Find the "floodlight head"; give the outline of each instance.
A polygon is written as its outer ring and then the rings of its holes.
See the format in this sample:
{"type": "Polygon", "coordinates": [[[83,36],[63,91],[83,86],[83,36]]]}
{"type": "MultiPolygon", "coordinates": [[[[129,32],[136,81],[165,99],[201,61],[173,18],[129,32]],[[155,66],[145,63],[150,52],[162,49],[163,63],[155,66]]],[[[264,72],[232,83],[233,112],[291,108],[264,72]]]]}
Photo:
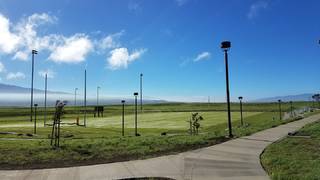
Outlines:
{"type": "Polygon", "coordinates": [[[120,102],[124,104],[125,102],[125,100],[123,100],[120,102]]]}
{"type": "Polygon", "coordinates": [[[32,50],[32,54],[37,54],[38,52],[36,50],[32,50]]]}
{"type": "Polygon", "coordinates": [[[281,101],[279,98],[278,102],[280,103],[281,101]]]}
{"type": "Polygon", "coordinates": [[[78,90],[78,88],[75,88],[75,90],[78,90]]]}
{"type": "Polygon", "coordinates": [[[134,96],[138,96],[138,92],[134,92],[134,96]]]}
{"type": "Polygon", "coordinates": [[[35,107],[39,106],[37,105],[39,104],[34,104],[35,107]]]}
{"type": "Polygon", "coordinates": [[[224,50],[228,50],[231,46],[231,42],[229,41],[223,41],[221,44],[221,48],[224,50]]]}
{"type": "Polygon", "coordinates": [[[143,75],[141,72],[140,76],[142,77],[143,75]]]}
{"type": "Polygon", "coordinates": [[[241,96],[239,96],[238,99],[241,100],[244,98],[241,96]]]}

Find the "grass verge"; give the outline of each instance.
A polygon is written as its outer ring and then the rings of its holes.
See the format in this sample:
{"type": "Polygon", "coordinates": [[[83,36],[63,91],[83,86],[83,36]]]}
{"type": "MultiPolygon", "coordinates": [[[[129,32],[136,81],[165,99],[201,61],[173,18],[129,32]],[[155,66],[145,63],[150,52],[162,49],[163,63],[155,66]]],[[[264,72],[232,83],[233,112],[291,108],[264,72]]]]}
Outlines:
{"type": "Polygon", "coordinates": [[[320,179],[320,121],[307,125],[303,128],[294,136],[289,136],[286,138],[268,146],[264,152],[261,156],[261,161],[264,167],[272,179],[297,179],[301,180],[320,179]]]}

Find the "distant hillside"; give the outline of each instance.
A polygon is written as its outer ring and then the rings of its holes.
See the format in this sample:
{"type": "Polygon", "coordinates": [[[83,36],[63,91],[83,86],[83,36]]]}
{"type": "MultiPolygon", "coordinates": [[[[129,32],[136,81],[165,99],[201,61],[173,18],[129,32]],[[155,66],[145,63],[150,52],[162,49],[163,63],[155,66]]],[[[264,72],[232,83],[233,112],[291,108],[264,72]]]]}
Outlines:
{"type": "MultiPolygon", "coordinates": [[[[30,93],[31,89],[32,88],[28,88],[12,85],[0,83],[0,93],[17,93],[21,94],[30,93]]],[[[48,94],[52,93],[55,94],[68,94],[70,93],[62,92],[58,92],[48,91],[48,94]]],[[[44,93],[44,90],[34,89],[34,93],[44,93]]]]}
{"type": "MultiPolygon", "coordinates": [[[[27,88],[13,85],[3,84],[0,83],[0,106],[29,106],[30,102],[30,88],[27,88]]],[[[65,100],[69,102],[68,105],[74,105],[74,94],[64,92],[60,92],[48,91],[47,98],[47,106],[53,106],[57,100],[65,100]]],[[[36,103],[40,106],[44,106],[44,90],[34,89],[34,103],[36,103]]],[[[100,99],[100,104],[120,104],[123,98],[107,98],[102,96],[100,99]]],[[[168,101],[161,100],[147,99],[143,99],[143,103],[148,104],[163,103],[168,101]]],[[[96,97],[88,94],[87,99],[87,105],[96,105],[96,97]]],[[[79,94],[77,101],[77,105],[83,105],[83,95],[79,94]]],[[[134,103],[134,99],[130,98],[125,98],[127,104],[131,104],[134,103]]]]}
{"type": "Polygon", "coordinates": [[[305,93],[305,94],[292,95],[284,96],[280,96],[264,98],[259,99],[252,101],[255,102],[275,102],[279,100],[280,98],[283,101],[310,101],[313,94],[309,93],[305,93]]]}

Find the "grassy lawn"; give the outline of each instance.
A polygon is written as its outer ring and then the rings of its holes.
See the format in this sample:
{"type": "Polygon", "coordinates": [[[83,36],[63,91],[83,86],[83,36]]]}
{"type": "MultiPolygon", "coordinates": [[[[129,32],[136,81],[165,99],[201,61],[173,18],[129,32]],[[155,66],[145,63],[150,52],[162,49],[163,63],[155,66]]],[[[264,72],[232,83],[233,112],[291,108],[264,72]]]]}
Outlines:
{"type": "MultiPolygon", "coordinates": [[[[134,116],[128,107],[125,119],[126,123],[125,130],[125,136],[121,137],[121,117],[119,112],[120,106],[105,106],[110,111],[104,118],[94,118],[90,114],[87,123],[87,128],[76,126],[63,125],[61,131],[61,147],[58,149],[51,149],[49,135],[51,132],[51,127],[43,127],[43,119],[40,114],[38,124],[37,135],[29,137],[24,135],[33,132],[33,123],[28,120],[27,108],[20,111],[25,113],[16,113],[18,108],[8,108],[3,115],[1,114],[4,110],[0,109],[0,132],[14,132],[23,134],[21,137],[16,134],[0,134],[0,169],[21,169],[51,167],[57,167],[92,164],[121,161],[135,159],[140,159],[167,154],[171,154],[193,149],[213,145],[228,140],[226,137],[227,131],[227,115],[225,111],[209,111],[203,108],[209,105],[189,104],[176,104],[172,105],[164,104],[163,106],[158,105],[147,105],[145,111],[138,116],[138,132],[143,136],[137,137],[133,136],[134,132],[134,116]],[[201,123],[200,135],[192,136],[188,135],[188,121],[192,112],[196,112],[197,110],[205,118],[201,123]],[[161,136],[161,132],[166,132],[167,136],[161,136]],[[193,105],[195,110],[191,111],[193,105]]],[[[281,121],[278,118],[277,105],[270,103],[268,104],[259,104],[257,110],[261,110],[264,105],[267,111],[254,111],[254,106],[248,107],[249,111],[244,112],[244,121],[250,125],[245,127],[240,127],[240,114],[236,111],[232,111],[233,130],[236,137],[248,135],[261,130],[273,127],[293,120],[281,121]]],[[[68,107],[62,122],[75,122],[76,113],[72,107],[68,107]]],[[[296,107],[303,106],[304,102],[296,105],[296,107]]]]}
{"type": "Polygon", "coordinates": [[[272,179],[297,179],[301,180],[320,179],[320,122],[317,122],[306,126],[297,132],[297,136],[310,136],[311,138],[292,137],[288,137],[280,141],[269,146],[262,155],[261,158],[262,163],[272,179]]]}

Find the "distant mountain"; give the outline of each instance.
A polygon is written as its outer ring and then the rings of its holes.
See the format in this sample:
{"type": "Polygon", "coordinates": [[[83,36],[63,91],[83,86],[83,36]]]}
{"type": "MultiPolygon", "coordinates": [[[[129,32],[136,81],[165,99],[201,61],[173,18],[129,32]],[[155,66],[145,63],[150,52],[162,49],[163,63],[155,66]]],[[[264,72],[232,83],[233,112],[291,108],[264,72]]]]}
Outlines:
{"type": "MultiPolygon", "coordinates": [[[[30,93],[31,89],[31,88],[20,87],[20,86],[6,84],[0,83],[0,93],[13,93],[11,94],[16,93],[21,94],[30,93]]],[[[71,93],[61,92],[48,91],[47,93],[50,94],[69,94],[71,93]]],[[[35,94],[40,93],[44,93],[44,90],[34,89],[34,92],[35,94]]]]}
{"type": "Polygon", "coordinates": [[[275,102],[279,100],[280,98],[283,101],[310,101],[313,94],[311,93],[307,93],[303,94],[293,95],[284,96],[280,96],[264,98],[259,99],[251,101],[254,102],[275,102]]]}
{"type": "MultiPolygon", "coordinates": [[[[13,85],[3,84],[0,83],[0,106],[30,106],[30,88],[27,88],[13,85]]],[[[74,105],[74,94],[70,93],[62,92],[48,91],[47,98],[47,106],[54,106],[56,100],[64,100],[68,101],[67,105],[74,105]]],[[[44,90],[34,89],[34,103],[36,103],[40,106],[44,106],[44,90]]],[[[121,100],[124,99],[119,97],[117,98],[107,98],[102,96],[99,100],[100,104],[105,104],[103,105],[112,104],[121,104],[121,100]]],[[[168,101],[160,100],[148,99],[144,99],[143,102],[145,104],[164,103],[168,101]]],[[[87,98],[87,105],[91,106],[92,105],[96,105],[96,97],[88,95],[87,98]]],[[[77,105],[81,106],[84,104],[83,95],[78,94],[77,99],[77,105]]],[[[127,104],[133,104],[135,99],[129,98],[125,98],[127,104]]]]}

